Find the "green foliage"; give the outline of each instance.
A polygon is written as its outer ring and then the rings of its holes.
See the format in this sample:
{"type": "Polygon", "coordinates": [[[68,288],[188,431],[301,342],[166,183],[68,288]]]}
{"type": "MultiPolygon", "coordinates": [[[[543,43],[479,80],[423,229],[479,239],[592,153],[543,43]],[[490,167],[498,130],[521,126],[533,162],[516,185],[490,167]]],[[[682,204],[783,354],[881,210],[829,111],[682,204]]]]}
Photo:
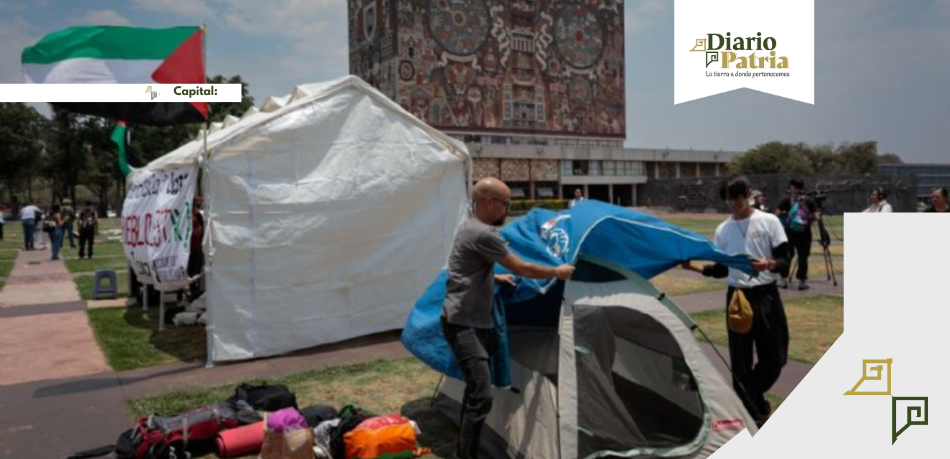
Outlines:
{"type": "Polygon", "coordinates": [[[553,210],[562,210],[568,207],[569,200],[561,199],[552,199],[548,200],[520,200],[512,201],[511,206],[511,211],[518,212],[526,212],[536,207],[540,207],[553,210]]]}
{"type": "Polygon", "coordinates": [[[242,84],[242,100],[240,103],[224,102],[217,102],[209,103],[212,122],[222,122],[227,115],[232,115],[238,117],[242,116],[247,110],[254,106],[254,100],[249,91],[249,84],[243,81],[241,76],[237,75],[227,78],[221,75],[217,75],[207,79],[208,84],[242,84]]]}
{"type": "Polygon", "coordinates": [[[878,165],[884,163],[903,163],[897,154],[877,155],[877,142],[844,143],[835,147],[831,144],[811,146],[803,143],[789,144],[773,141],[758,146],[736,157],[729,163],[728,168],[731,173],[754,174],[765,174],[784,173],[806,175],[849,174],[877,174],[878,165]]]}
{"type": "Polygon", "coordinates": [[[28,189],[30,181],[38,172],[43,149],[42,134],[47,129],[48,121],[33,108],[21,103],[0,103],[0,182],[9,194],[14,194],[28,189]]]}
{"type": "Polygon", "coordinates": [[[812,165],[807,161],[801,150],[800,145],[795,145],[778,142],[770,142],[758,146],[741,155],[739,155],[732,159],[728,165],[729,172],[748,174],[772,174],[777,173],[808,174],[813,172],[812,165]]]}

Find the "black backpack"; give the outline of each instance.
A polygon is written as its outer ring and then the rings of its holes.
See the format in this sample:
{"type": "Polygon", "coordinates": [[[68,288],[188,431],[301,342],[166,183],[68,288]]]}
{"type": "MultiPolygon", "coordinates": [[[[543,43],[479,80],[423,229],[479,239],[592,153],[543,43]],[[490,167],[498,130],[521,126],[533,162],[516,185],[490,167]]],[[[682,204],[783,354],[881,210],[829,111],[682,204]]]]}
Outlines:
{"type": "Polygon", "coordinates": [[[90,209],[84,209],[80,214],[79,229],[93,229],[95,225],[95,212],[90,209]]]}
{"type": "Polygon", "coordinates": [[[266,383],[259,385],[254,385],[242,383],[235,390],[235,394],[227,401],[233,406],[239,401],[244,401],[256,410],[271,412],[290,407],[297,408],[297,403],[296,396],[285,385],[270,385],[266,383]]]}

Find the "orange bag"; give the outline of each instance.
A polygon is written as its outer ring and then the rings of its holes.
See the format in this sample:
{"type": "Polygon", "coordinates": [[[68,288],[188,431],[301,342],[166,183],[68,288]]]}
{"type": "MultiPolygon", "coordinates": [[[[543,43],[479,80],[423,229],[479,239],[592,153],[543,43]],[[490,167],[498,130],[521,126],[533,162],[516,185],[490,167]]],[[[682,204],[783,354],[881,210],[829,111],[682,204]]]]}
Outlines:
{"type": "Polygon", "coordinates": [[[346,446],[346,459],[403,458],[413,458],[417,449],[416,434],[415,429],[409,420],[399,415],[394,414],[385,416],[371,418],[364,421],[344,436],[344,442],[346,446]]]}

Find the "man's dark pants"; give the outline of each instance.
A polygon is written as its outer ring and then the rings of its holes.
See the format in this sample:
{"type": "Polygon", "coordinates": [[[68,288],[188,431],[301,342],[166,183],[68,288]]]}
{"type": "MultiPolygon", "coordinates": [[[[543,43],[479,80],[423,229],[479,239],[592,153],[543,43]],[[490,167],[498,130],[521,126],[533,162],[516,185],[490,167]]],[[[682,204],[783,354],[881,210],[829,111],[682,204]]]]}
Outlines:
{"type": "Polygon", "coordinates": [[[789,260],[797,253],[797,262],[796,277],[798,280],[805,281],[808,279],[808,258],[811,252],[812,238],[811,230],[800,232],[792,230],[787,230],[787,236],[789,240],[789,260]]]}
{"type": "MultiPolygon", "coordinates": [[[[787,362],[789,339],[788,326],[783,304],[775,283],[744,289],[742,289],[753,310],[753,327],[747,334],[740,335],[728,330],[730,358],[733,376],[733,385],[751,415],[761,424],[771,412],[771,407],[765,397],[766,393],[779,378],[782,368],[787,362]],[[753,345],[758,361],[753,365],[753,345]]],[[[736,289],[729,287],[727,295],[727,305],[736,289]]]]}
{"type": "Polygon", "coordinates": [[[494,330],[473,328],[449,323],[443,318],[441,324],[444,335],[463,373],[466,385],[463,398],[460,419],[460,432],[456,455],[460,458],[477,458],[481,432],[492,405],[490,364],[489,358],[495,347],[494,330]]]}
{"type": "Polygon", "coordinates": [[[36,227],[34,219],[26,219],[22,221],[25,249],[28,250],[34,250],[34,234],[36,227]]]}
{"type": "Polygon", "coordinates": [[[88,254],[88,258],[92,260],[93,254],[93,249],[95,233],[94,227],[89,229],[80,229],[79,234],[79,251],[78,256],[81,260],[87,252],[88,254]],[[89,250],[85,250],[87,246],[89,250]]]}

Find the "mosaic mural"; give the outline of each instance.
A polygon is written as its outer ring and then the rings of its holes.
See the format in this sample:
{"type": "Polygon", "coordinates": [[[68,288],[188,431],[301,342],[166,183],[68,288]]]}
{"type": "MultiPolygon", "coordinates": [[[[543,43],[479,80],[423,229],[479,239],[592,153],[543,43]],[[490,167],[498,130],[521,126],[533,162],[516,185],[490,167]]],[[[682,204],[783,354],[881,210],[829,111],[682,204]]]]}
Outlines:
{"type": "Polygon", "coordinates": [[[623,0],[349,0],[350,72],[363,78],[431,125],[444,129],[522,133],[553,133],[623,138],[625,134],[623,36],[623,0]]]}

